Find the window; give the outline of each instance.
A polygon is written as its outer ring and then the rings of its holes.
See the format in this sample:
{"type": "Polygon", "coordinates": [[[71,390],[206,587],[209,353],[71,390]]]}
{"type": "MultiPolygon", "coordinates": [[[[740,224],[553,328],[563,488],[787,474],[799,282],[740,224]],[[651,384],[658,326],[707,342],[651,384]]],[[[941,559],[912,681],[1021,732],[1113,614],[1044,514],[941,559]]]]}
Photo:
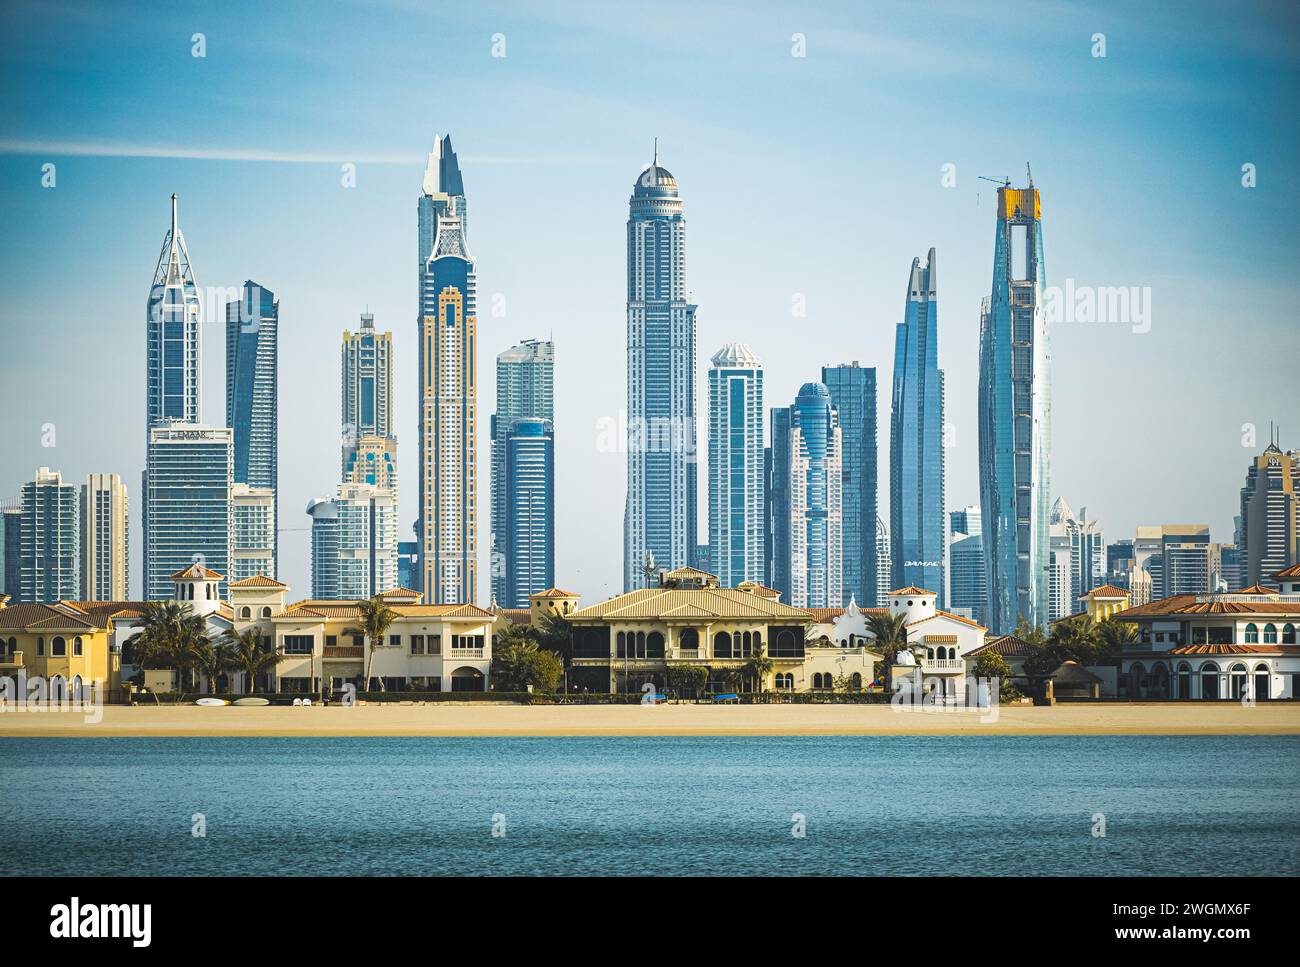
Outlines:
{"type": "Polygon", "coordinates": [[[241,619],[245,619],[246,620],[251,619],[251,607],[246,606],[241,608],[240,615],[241,619]]]}
{"type": "Polygon", "coordinates": [[[82,637],[78,636],[74,638],[73,645],[73,655],[78,657],[83,655],[83,641],[82,637]]]}
{"type": "MultiPolygon", "coordinates": [[[[309,655],[313,653],[313,637],[309,635],[286,635],[283,640],[284,644],[284,653],[290,655],[309,655]]],[[[328,636],[326,640],[328,647],[333,638],[328,636]]]]}
{"type": "Polygon", "coordinates": [[[428,655],[441,655],[441,635],[428,635],[426,639],[427,651],[428,655]]]}
{"type": "Polygon", "coordinates": [[[271,618],[272,611],[269,606],[264,606],[261,611],[261,618],[271,618]]]}
{"type": "Polygon", "coordinates": [[[425,637],[422,635],[410,635],[410,654],[415,655],[421,655],[425,654],[425,637]]]}
{"type": "Polygon", "coordinates": [[[401,634],[390,634],[389,637],[388,643],[390,647],[401,647],[401,634]]]}
{"type": "Polygon", "coordinates": [[[1259,642],[1258,629],[1254,623],[1250,623],[1246,625],[1244,641],[1248,644],[1255,644],[1259,642]]]}
{"type": "Polygon", "coordinates": [[[1206,643],[1206,629],[1202,626],[1194,626],[1192,629],[1192,643],[1198,645],[1202,645],[1206,643]]]}
{"type": "Polygon", "coordinates": [[[365,635],[361,634],[354,634],[352,637],[352,647],[364,647],[366,643],[365,635]]]}
{"type": "Polygon", "coordinates": [[[337,636],[333,635],[327,635],[325,638],[325,647],[336,647],[337,643],[337,636]]]}
{"type": "Polygon", "coordinates": [[[732,645],[730,633],[724,632],[718,632],[714,638],[714,643],[713,654],[715,658],[728,658],[732,657],[732,645]]]}
{"type": "Polygon", "coordinates": [[[1263,640],[1265,644],[1277,644],[1277,629],[1274,624],[1270,623],[1265,625],[1263,640]]]}
{"type": "Polygon", "coordinates": [[[62,637],[54,637],[52,640],[52,646],[51,653],[53,657],[65,657],[67,652],[66,649],[66,640],[62,637]]]}
{"type": "Polygon", "coordinates": [[[45,641],[43,637],[39,637],[37,643],[37,656],[45,656],[45,641]]]}
{"type": "MultiPolygon", "coordinates": [[[[1282,640],[1282,644],[1297,644],[1297,639],[1296,629],[1295,625],[1288,623],[1283,627],[1282,640]]],[[[11,639],[11,650],[13,643],[11,639]]]]}

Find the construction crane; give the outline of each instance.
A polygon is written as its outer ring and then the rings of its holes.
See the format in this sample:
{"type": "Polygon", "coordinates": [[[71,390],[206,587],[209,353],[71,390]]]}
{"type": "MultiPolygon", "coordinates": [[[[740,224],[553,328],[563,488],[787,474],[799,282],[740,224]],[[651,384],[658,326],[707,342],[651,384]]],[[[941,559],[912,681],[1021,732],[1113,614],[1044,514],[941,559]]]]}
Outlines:
{"type": "Polygon", "coordinates": [[[1004,176],[1003,180],[987,176],[976,176],[981,180],[988,181],[997,184],[1001,187],[1008,188],[1011,184],[1009,176],[1004,176]]]}

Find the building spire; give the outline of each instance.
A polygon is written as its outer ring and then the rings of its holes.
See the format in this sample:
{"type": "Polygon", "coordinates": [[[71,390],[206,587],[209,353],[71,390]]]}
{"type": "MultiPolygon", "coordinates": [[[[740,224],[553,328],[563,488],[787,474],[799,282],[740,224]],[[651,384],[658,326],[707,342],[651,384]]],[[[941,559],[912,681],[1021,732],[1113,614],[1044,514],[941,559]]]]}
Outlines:
{"type": "Polygon", "coordinates": [[[175,239],[178,225],[178,205],[177,194],[173,193],[171,197],[172,210],[171,217],[171,228],[172,238],[175,239]]]}
{"type": "Polygon", "coordinates": [[[658,167],[659,161],[658,140],[656,136],[654,139],[654,155],[653,164],[658,167]]]}

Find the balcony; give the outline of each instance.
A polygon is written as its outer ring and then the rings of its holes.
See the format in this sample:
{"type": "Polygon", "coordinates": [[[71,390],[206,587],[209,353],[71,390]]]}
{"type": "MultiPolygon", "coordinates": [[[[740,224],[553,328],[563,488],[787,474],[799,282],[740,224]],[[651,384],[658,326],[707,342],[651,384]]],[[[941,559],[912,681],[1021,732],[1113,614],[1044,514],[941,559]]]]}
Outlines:
{"type": "Polygon", "coordinates": [[[450,660],[454,661],[463,659],[480,658],[484,658],[485,648],[481,647],[475,648],[464,648],[454,647],[450,649],[448,656],[450,660]]]}
{"type": "Polygon", "coordinates": [[[965,659],[942,659],[920,658],[919,665],[923,672],[942,672],[965,671],[965,659]]]}
{"type": "Polygon", "coordinates": [[[700,649],[696,648],[678,648],[674,657],[681,659],[697,659],[702,657],[700,649]]]}

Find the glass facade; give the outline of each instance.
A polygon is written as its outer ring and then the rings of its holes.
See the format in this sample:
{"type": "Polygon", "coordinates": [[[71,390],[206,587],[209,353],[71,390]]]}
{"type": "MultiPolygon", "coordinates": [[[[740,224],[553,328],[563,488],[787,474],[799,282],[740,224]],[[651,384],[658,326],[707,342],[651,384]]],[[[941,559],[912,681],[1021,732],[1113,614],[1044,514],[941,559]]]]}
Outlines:
{"type": "Polygon", "coordinates": [[[1046,622],[1049,589],[1050,397],[1048,325],[1039,303],[1045,283],[1040,198],[1032,183],[1026,189],[999,188],[992,291],[981,310],[978,412],[979,424],[979,469],[983,534],[989,590],[987,624],[995,633],[1011,633],[1019,617],[1041,626],[1046,622]]]}
{"type": "Polygon", "coordinates": [[[277,532],[275,491],[270,488],[256,488],[236,482],[231,491],[231,535],[232,554],[228,580],[233,582],[260,575],[275,579],[275,555],[277,532]]]}
{"type": "Polygon", "coordinates": [[[505,552],[510,564],[504,598],[497,603],[509,608],[528,608],[529,595],[554,587],[555,505],[554,426],[549,420],[530,417],[514,419],[504,434],[506,474],[504,484],[505,508],[505,552]]]}
{"type": "Polygon", "coordinates": [[[22,488],[22,513],[20,535],[20,583],[16,603],[52,603],[61,600],[81,600],[80,568],[80,494],[77,486],[64,484],[61,474],[42,467],[34,479],[22,488]]]}
{"type": "Polygon", "coordinates": [[[168,420],[196,423],[200,420],[200,301],[184,238],[179,228],[177,196],[173,195],[171,227],[165,237],[147,304],[147,428],[168,420]]]}
{"type": "Polygon", "coordinates": [[[860,367],[856,361],[851,364],[822,368],[822,381],[830,392],[832,403],[838,413],[843,442],[842,465],[843,521],[843,607],[852,599],[861,607],[873,607],[885,601],[878,593],[878,567],[888,572],[888,556],[881,561],[877,555],[875,525],[878,512],[876,369],[860,367]]]}
{"type": "Polygon", "coordinates": [[[312,517],[312,597],[322,599],[364,600],[398,586],[397,501],[391,491],[363,484],[339,484],[335,498],[316,498],[308,505],[307,512],[312,517]]]}
{"type": "MultiPolygon", "coordinates": [[[[171,575],[196,563],[225,575],[229,574],[231,538],[230,501],[233,470],[233,438],[231,429],[184,423],[167,423],[150,429],[143,491],[145,527],[144,596],[146,600],[170,599],[174,590],[171,575]]],[[[224,597],[225,581],[220,588],[224,597]]]]}
{"type": "Polygon", "coordinates": [[[732,588],[745,581],[764,582],[765,555],[763,441],[763,370],[760,360],[747,345],[728,344],[712,357],[709,375],[709,568],[717,576],[721,587],[732,588]]]}
{"type": "Polygon", "coordinates": [[[628,479],[624,534],[624,590],[648,586],[647,563],[652,557],[657,571],[688,566],[697,544],[697,483],[695,419],[696,306],[688,302],[685,267],[685,220],[675,178],[656,159],[638,178],[630,198],[627,231],[628,479]]]}
{"type": "Polygon", "coordinates": [[[914,586],[936,592],[936,608],[946,608],[945,581],[946,565],[945,476],[943,437],[944,408],[942,374],[937,365],[937,303],[936,254],[931,248],[925,265],[915,258],[910,271],[904,320],[896,327],[890,444],[891,580],[896,588],[914,586]]]}
{"type": "Polygon", "coordinates": [[[345,481],[354,477],[357,450],[363,438],[392,439],[392,333],[376,333],[373,314],[361,314],[361,329],[355,333],[344,331],[342,338],[341,363],[342,387],[342,462],[345,481]]]}
{"type": "Polygon", "coordinates": [[[496,361],[496,409],[490,424],[492,468],[491,490],[492,516],[491,558],[492,594],[499,604],[511,596],[508,589],[515,581],[506,532],[510,524],[507,503],[506,477],[507,435],[514,420],[528,417],[554,421],[554,345],[551,341],[526,340],[497,355],[496,361]]]}

